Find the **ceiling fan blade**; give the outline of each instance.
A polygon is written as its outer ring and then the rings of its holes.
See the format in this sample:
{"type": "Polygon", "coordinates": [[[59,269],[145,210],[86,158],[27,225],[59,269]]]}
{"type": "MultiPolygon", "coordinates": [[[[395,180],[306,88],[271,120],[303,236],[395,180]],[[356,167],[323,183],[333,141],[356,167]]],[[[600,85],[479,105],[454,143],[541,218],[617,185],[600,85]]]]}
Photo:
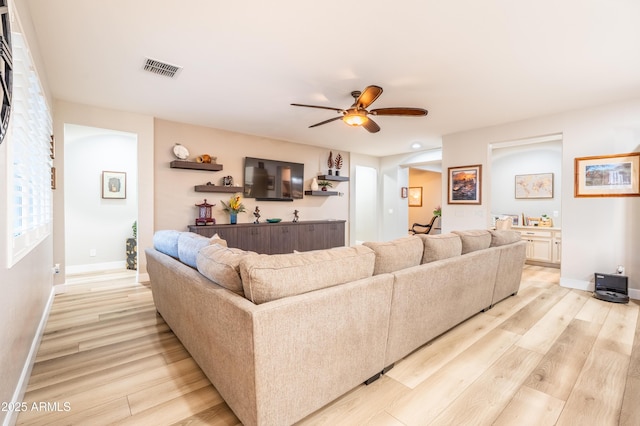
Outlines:
{"type": "Polygon", "coordinates": [[[313,108],[323,109],[335,111],[341,113],[345,112],[344,111],[343,109],[332,107],[321,106],[292,103],[291,105],[294,106],[306,107],[313,108]]]}
{"type": "Polygon", "coordinates": [[[308,127],[311,128],[316,127],[336,120],[342,119],[342,116],[338,116],[315,124],[308,127]]]}
{"type": "Polygon", "coordinates": [[[355,107],[356,106],[361,109],[366,109],[370,105],[382,94],[383,90],[381,87],[372,85],[365,88],[365,89],[358,98],[355,103],[355,107]]]}
{"type": "Polygon", "coordinates": [[[363,127],[369,132],[371,133],[375,133],[380,131],[380,129],[379,125],[369,118],[362,126],[363,127]]]}
{"type": "Polygon", "coordinates": [[[369,114],[380,116],[384,115],[389,116],[425,116],[429,113],[427,110],[420,108],[390,107],[392,108],[384,108],[374,109],[369,112],[369,114]]]}

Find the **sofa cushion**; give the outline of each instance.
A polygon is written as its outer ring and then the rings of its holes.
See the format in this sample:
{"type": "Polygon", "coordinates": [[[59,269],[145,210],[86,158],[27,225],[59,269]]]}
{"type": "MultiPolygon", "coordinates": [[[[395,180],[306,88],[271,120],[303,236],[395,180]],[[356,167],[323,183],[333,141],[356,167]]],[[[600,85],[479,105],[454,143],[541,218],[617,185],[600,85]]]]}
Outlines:
{"type": "Polygon", "coordinates": [[[464,231],[454,231],[452,232],[460,236],[462,243],[462,254],[464,254],[479,250],[485,249],[490,247],[492,238],[488,230],[468,230],[464,231]]]}
{"type": "Polygon", "coordinates": [[[243,296],[244,295],[239,266],[241,259],[248,255],[256,255],[257,253],[236,248],[229,248],[216,243],[205,247],[201,248],[197,255],[196,262],[198,271],[203,275],[219,285],[243,296]]]}
{"type": "Polygon", "coordinates": [[[210,239],[210,244],[218,244],[224,247],[228,247],[227,241],[223,239],[216,233],[210,239]]]}
{"type": "Polygon", "coordinates": [[[393,272],[410,267],[420,265],[422,259],[424,246],[421,240],[415,236],[408,236],[385,242],[366,242],[362,244],[370,248],[374,251],[376,257],[373,275],[393,272]]]}
{"type": "Polygon", "coordinates": [[[522,240],[520,232],[511,230],[490,230],[491,238],[491,247],[496,247],[504,245],[511,244],[522,240]]]}
{"type": "Polygon", "coordinates": [[[194,268],[197,268],[196,257],[201,248],[210,245],[210,239],[198,234],[190,232],[181,232],[178,238],[178,257],[181,262],[194,268]]]}
{"type": "Polygon", "coordinates": [[[352,247],[339,247],[330,249],[286,254],[245,256],[240,262],[240,270],[245,297],[255,303],[260,304],[274,300],[341,284],[372,276],[375,263],[375,254],[370,248],[361,245],[352,247]]]}
{"type": "Polygon", "coordinates": [[[458,235],[451,233],[446,233],[444,234],[434,234],[436,235],[423,234],[417,235],[422,241],[424,247],[422,259],[422,264],[461,255],[462,251],[462,245],[460,237],[458,235]]]}
{"type": "Polygon", "coordinates": [[[178,259],[178,239],[181,232],[176,230],[159,230],[154,233],[153,240],[153,245],[155,249],[165,254],[178,259]]]}

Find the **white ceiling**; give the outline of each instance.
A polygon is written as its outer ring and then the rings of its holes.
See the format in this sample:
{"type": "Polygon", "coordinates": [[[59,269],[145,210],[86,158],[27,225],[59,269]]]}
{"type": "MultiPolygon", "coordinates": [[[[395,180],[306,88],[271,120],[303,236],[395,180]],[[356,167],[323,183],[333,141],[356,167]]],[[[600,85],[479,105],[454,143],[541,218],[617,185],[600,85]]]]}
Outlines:
{"type": "Polygon", "coordinates": [[[636,0],[541,0],[537,1],[491,0],[371,0],[366,2],[279,0],[272,1],[160,0],[15,0],[28,2],[44,62],[47,81],[54,98],[272,138],[380,156],[409,152],[412,142],[420,142],[425,149],[441,145],[441,135],[627,99],[640,97],[640,2],[636,0]],[[403,106],[428,108],[428,117],[375,117],[382,130],[375,134],[335,121],[314,129],[307,126],[335,116],[332,111],[289,106],[292,102],[347,108],[353,101],[349,93],[372,84],[383,86],[384,92],[371,108],[403,106]],[[175,79],[151,74],[142,70],[146,57],[184,67],[175,79]]]}

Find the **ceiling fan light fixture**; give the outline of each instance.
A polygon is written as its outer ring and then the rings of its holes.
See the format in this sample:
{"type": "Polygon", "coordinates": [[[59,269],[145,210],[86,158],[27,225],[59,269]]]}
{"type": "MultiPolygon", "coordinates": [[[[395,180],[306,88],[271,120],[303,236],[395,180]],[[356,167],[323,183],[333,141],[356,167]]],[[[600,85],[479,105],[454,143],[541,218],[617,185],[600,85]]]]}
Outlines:
{"type": "Polygon", "coordinates": [[[355,127],[364,125],[369,119],[368,118],[365,111],[351,111],[344,115],[343,120],[346,124],[350,125],[355,127]]]}

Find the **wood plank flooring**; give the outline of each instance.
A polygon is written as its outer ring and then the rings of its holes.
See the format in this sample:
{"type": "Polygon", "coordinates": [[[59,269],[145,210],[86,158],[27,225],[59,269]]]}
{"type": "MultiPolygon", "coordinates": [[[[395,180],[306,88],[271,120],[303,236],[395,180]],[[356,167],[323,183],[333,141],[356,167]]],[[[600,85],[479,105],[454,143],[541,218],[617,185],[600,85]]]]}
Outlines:
{"type": "MultiPolygon", "coordinates": [[[[558,287],[559,270],[526,265],[519,293],[458,326],[398,362],[385,376],[368,386],[361,385],[301,421],[300,425],[640,425],[640,342],[639,301],[625,305],[608,303],[592,298],[590,293],[558,287]]],[[[69,287],[67,293],[56,296],[24,400],[28,409],[17,417],[20,425],[89,425],[116,424],[147,425],[234,425],[241,424],[155,310],[148,285],[135,283],[133,274],[90,275],[75,278],[77,284],[69,287]]]]}

